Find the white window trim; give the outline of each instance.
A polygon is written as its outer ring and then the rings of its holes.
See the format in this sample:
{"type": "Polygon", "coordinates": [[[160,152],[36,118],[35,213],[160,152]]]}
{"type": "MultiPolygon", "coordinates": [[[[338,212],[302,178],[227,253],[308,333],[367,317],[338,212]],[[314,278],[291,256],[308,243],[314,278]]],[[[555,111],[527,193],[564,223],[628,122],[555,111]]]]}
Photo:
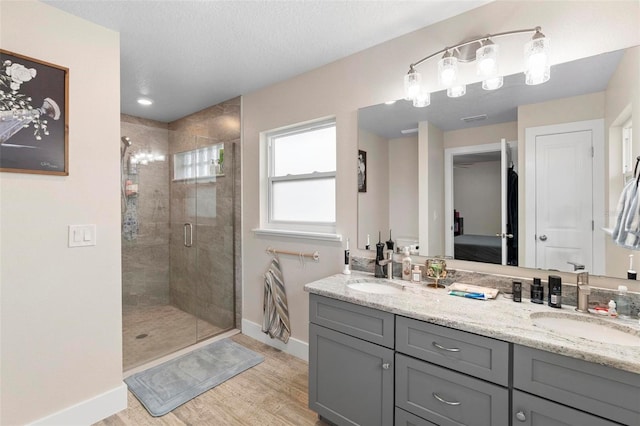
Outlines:
{"type": "MultiPolygon", "coordinates": [[[[342,241],[342,236],[336,233],[336,222],[312,222],[276,221],[272,219],[271,208],[271,182],[294,181],[310,179],[333,178],[336,185],[336,197],[337,195],[337,172],[316,172],[307,174],[270,177],[273,169],[273,161],[270,148],[271,138],[307,132],[314,129],[338,125],[334,116],[321,119],[260,133],[260,155],[262,159],[260,171],[260,227],[252,230],[258,236],[272,236],[329,241],[342,241]]],[[[337,210],[337,200],[334,208],[337,210]]]]}

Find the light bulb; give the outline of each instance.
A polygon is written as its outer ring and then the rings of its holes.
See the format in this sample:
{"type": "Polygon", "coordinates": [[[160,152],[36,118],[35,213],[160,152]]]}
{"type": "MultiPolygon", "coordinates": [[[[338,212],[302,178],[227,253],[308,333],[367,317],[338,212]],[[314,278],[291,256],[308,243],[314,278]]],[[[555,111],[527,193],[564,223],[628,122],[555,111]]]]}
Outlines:
{"type": "Polygon", "coordinates": [[[482,82],[482,88],[485,90],[495,90],[503,86],[503,79],[502,75],[497,77],[487,79],[482,82]]]}
{"type": "Polygon", "coordinates": [[[420,91],[421,87],[421,74],[414,70],[412,68],[409,73],[406,74],[404,78],[405,96],[405,100],[413,100],[417,96],[420,91]]]}
{"type": "Polygon", "coordinates": [[[430,93],[427,91],[423,89],[424,90],[421,90],[413,101],[413,106],[421,108],[430,105],[430,93]]]}
{"type": "Polygon", "coordinates": [[[459,86],[454,86],[447,89],[447,96],[453,98],[464,96],[466,93],[466,85],[457,85],[459,86]]]}
{"type": "Polygon", "coordinates": [[[444,57],[439,60],[438,65],[438,70],[439,84],[443,86],[448,87],[452,86],[455,82],[457,77],[457,58],[453,56],[447,52],[444,57]]]}
{"type": "Polygon", "coordinates": [[[541,32],[536,32],[532,40],[527,43],[524,48],[525,68],[525,83],[528,85],[534,85],[541,84],[549,80],[550,76],[549,49],[549,41],[541,32]]]}
{"type": "Polygon", "coordinates": [[[488,40],[487,44],[477,49],[476,53],[477,67],[476,66],[477,75],[488,77],[496,76],[498,72],[498,45],[492,43],[488,40]]]}

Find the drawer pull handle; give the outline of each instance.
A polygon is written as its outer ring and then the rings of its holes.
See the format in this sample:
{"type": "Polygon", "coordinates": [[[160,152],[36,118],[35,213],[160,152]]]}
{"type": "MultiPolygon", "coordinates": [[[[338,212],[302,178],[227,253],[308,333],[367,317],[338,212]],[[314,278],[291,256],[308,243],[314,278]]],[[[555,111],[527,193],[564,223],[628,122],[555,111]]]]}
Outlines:
{"type": "Polygon", "coordinates": [[[383,363],[382,366],[383,369],[388,370],[390,367],[390,363],[383,363]]]}
{"type": "Polygon", "coordinates": [[[448,401],[439,396],[436,392],[432,393],[432,394],[434,398],[443,403],[452,406],[457,406],[461,404],[461,402],[454,402],[448,401]]]}
{"type": "Polygon", "coordinates": [[[460,352],[460,349],[458,348],[448,348],[441,345],[435,342],[432,342],[433,346],[439,349],[450,352],[460,352]]]}
{"type": "Polygon", "coordinates": [[[526,420],[526,416],[524,412],[520,411],[516,413],[516,419],[521,422],[525,422],[526,420]]]}

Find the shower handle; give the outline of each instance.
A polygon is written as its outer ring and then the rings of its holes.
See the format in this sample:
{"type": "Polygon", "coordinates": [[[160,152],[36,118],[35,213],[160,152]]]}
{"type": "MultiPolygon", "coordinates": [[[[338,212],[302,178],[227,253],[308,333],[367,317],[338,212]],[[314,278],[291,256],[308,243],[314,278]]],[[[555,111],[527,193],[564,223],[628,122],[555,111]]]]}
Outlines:
{"type": "Polygon", "coordinates": [[[193,227],[192,223],[185,223],[184,226],[184,246],[187,247],[192,247],[193,239],[193,227]]]}

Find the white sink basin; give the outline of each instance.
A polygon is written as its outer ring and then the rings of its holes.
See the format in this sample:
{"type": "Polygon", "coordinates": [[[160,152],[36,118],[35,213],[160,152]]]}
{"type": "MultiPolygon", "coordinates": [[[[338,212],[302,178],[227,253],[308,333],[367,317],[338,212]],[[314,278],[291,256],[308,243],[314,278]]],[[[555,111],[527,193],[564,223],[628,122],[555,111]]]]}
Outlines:
{"type": "Polygon", "coordinates": [[[370,293],[381,294],[402,294],[403,292],[402,288],[395,287],[389,284],[383,284],[375,282],[358,282],[356,283],[347,284],[347,287],[354,290],[370,293]]]}
{"type": "Polygon", "coordinates": [[[629,346],[640,346],[640,331],[622,324],[617,324],[597,317],[577,316],[568,314],[540,312],[531,314],[531,318],[535,326],[554,332],[559,335],[564,334],[599,342],[606,343],[629,346]]]}

